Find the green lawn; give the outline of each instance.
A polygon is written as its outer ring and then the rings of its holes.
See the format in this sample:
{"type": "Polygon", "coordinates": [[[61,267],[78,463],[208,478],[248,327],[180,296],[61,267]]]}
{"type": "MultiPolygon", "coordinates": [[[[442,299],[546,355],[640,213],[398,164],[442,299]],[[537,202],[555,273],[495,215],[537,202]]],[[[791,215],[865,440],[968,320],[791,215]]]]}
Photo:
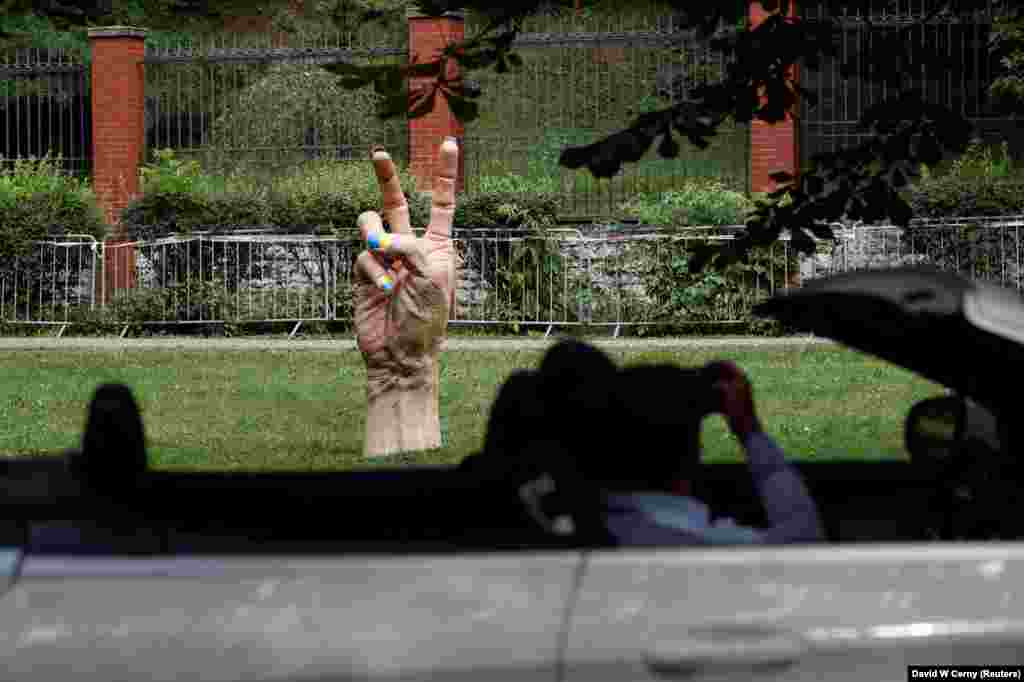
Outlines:
{"type": "MultiPolygon", "coordinates": [[[[89,398],[99,382],[118,381],[130,384],[142,406],[153,465],[160,469],[343,469],[369,466],[361,457],[364,416],[364,368],[357,352],[195,352],[122,351],[118,352],[19,351],[7,353],[0,362],[0,452],[7,454],[51,453],[78,444],[89,398]]],[[[623,364],[662,362],[696,365],[717,357],[734,360],[750,374],[763,423],[793,459],[889,459],[902,457],[902,423],[912,402],[942,392],[942,388],[886,363],[840,348],[704,351],[615,352],[616,361],[623,364]]],[[[536,366],[542,354],[534,352],[448,352],[443,364],[441,413],[447,420],[449,443],[443,450],[371,462],[370,466],[405,465],[411,463],[455,463],[481,446],[490,405],[500,384],[515,369],[536,366]]],[[[735,460],[741,454],[720,416],[706,420],[703,440],[708,461],[735,460]]]]}

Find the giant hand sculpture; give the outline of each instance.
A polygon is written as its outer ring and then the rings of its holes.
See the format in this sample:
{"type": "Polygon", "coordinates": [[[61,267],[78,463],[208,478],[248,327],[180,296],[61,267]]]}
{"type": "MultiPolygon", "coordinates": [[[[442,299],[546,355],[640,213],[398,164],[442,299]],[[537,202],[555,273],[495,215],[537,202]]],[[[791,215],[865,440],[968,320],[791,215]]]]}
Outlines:
{"type": "Polygon", "coordinates": [[[383,197],[383,210],[393,232],[385,233],[380,215],[372,211],[361,214],[357,223],[368,248],[356,260],[354,291],[354,318],[358,346],[366,362],[368,407],[364,454],[369,457],[436,448],[441,445],[438,405],[438,360],[454,298],[457,259],[450,237],[455,205],[455,183],[458,165],[458,147],[454,138],[448,138],[441,144],[439,171],[433,187],[433,203],[430,222],[423,237],[415,237],[410,224],[409,209],[390,155],[380,147],[372,150],[372,158],[383,197]]]}

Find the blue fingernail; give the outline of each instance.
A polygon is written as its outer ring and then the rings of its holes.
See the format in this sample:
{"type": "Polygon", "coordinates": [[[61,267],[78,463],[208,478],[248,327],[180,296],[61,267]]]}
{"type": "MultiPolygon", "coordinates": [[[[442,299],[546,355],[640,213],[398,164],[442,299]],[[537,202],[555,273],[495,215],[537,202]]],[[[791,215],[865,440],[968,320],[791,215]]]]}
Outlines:
{"type": "Polygon", "coordinates": [[[374,232],[369,234],[367,238],[367,243],[371,249],[379,249],[381,246],[381,233],[374,232]]]}

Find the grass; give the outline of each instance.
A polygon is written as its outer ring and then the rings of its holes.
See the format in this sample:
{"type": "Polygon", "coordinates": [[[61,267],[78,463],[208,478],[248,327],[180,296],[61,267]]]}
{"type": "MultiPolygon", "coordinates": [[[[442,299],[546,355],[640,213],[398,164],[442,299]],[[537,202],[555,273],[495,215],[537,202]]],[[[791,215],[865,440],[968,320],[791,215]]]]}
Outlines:
{"type": "MultiPolygon", "coordinates": [[[[365,369],[357,352],[202,352],[122,351],[114,352],[21,351],[8,353],[1,362],[5,380],[0,387],[0,452],[7,454],[50,454],[79,444],[88,401],[98,383],[117,380],[131,386],[143,410],[152,467],[164,470],[331,470],[416,464],[454,464],[481,447],[490,405],[500,384],[516,368],[536,367],[542,354],[533,351],[494,353],[449,351],[443,360],[441,412],[447,422],[449,445],[440,450],[368,462],[361,455],[365,410],[365,369]]],[[[792,458],[806,460],[837,459],[876,460],[903,458],[902,422],[912,402],[941,392],[941,388],[894,366],[842,348],[703,351],[614,352],[619,364],[670,362],[693,366],[715,358],[729,358],[744,367],[752,378],[759,411],[768,430],[792,458]]],[[[704,422],[705,461],[737,461],[742,455],[720,417],[704,422]]]]}

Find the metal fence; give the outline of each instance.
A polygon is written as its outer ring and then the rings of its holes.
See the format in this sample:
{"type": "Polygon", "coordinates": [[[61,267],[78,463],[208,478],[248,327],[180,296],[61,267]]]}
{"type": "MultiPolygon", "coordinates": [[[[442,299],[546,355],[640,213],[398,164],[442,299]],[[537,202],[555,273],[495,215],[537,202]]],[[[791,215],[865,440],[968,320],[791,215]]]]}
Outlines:
{"type": "Polygon", "coordinates": [[[14,258],[6,267],[0,267],[0,321],[9,322],[47,323],[66,322],[87,311],[95,310],[102,293],[102,244],[90,236],[67,235],[62,241],[37,242],[29,252],[14,258]]]}
{"type": "Polygon", "coordinates": [[[61,158],[64,170],[78,174],[89,174],[92,163],[92,134],[89,80],[85,51],[77,49],[20,48],[0,55],[0,170],[7,168],[18,158],[51,156],[61,158]]]}
{"type": "Polygon", "coordinates": [[[397,159],[407,160],[408,139],[403,118],[384,124],[377,118],[372,87],[354,93],[340,86],[341,79],[318,67],[324,63],[372,61],[407,55],[403,32],[367,26],[352,34],[326,30],[288,35],[276,33],[226,33],[169,44],[146,43],[146,87],[145,117],[147,157],[155,149],[175,149],[182,157],[202,160],[208,172],[225,174],[238,171],[251,175],[275,175],[313,160],[363,160],[368,141],[385,144],[397,159]]]}
{"type": "MultiPolygon", "coordinates": [[[[467,192],[509,188],[509,174],[519,175],[520,188],[552,191],[560,198],[563,217],[614,216],[623,202],[640,192],[676,189],[695,176],[718,178],[741,192],[749,189],[749,125],[725,124],[706,151],[685,144],[679,159],[659,159],[653,149],[640,164],[630,164],[617,178],[597,181],[587,172],[569,171],[556,163],[565,145],[587,144],[627,126],[642,112],[665,107],[685,96],[691,86],[723,77],[727,60],[667,16],[638,13],[580,18],[571,12],[563,17],[542,16],[526,23],[513,46],[523,60],[523,68],[496,77],[492,69],[468,72],[465,79],[483,88],[480,120],[467,124],[463,144],[467,192]]],[[[363,160],[368,140],[384,144],[398,161],[409,162],[408,120],[401,116],[384,125],[375,115],[376,97],[371,86],[355,94],[340,86],[341,79],[317,67],[330,62],[372,63],[408,55],[408,29],[403,25],[351,33],[226,35],[174,45],[146,44],[146,156],[155,149],[174,148],[181,157],[197,159],[216,172],[259,173],[272,177],[294,173],[306,162],[327,159],[336,161],[363,160]]],[[[466,35],[481,29],[480,20],[468,17],[466,35]]],[[[737,2],[738,18],[745,4],[737,2]]]]}
{"type": "MultiPolygon", "coordinates": [[[[715,177],[739,192],[750,191],[750,126],[727,121],[704,151],[684,142],[678,159],[661,159],[652,148],[638,164],[626,164],[620,174],[608,180],[595,180],[588,171],[570,171],[557,163],[564,147],[589,144],[629,126],[641,113],[666,108],[688,97],[694,85],[723,80],[730,62],[725,53],[714,51],[679,19],[663,12],[646,14],[639,8],[626,14],[579,17],[570,12],[527,19],[513,45],[523,62],[522,68],[498,75],[492,69],[469,72],[466,77],[482,85],[481,118],[466,127],[466,189],[505,187],[504,175],[515,174],[526,180],[526,185],[546,188],[560,196],[562,215],[577,217],[618,215],[622,203],[640,193],[676,189],[694,177],[715,177]]],[[[745,20],[748,3],[735,2],[734,24],[745,20]]],[[[474,33],[480,26],[471,18],[467,18],[466,35],[474,33]]]]}
{"type": "Polygon", "coordinates": [[[1024,154],[1024,136],[1015,120],[994,110],[987,94],[988,85],[1001,69],[996,56],[988,50],[993,20],[1011,4],[990,0],[982,10],[972,6],[967,14],[941,13],[909,31],[907,25],[921,20],[943,3],[939,0],[877,0],[862,7],[835,6],[835,15],[821,5],[800,6],[804,20],[832,20],[838,28],[838,56],[824,56],[816,67],[802,66],[800,74],[801,85],[815,95],[816,104],[812,106],[806,98],[801,98],[801,131],[800,152],[805,166],[816,153],[833,152],[862,143],[873,136],[857,125],[867,108],[900,94],[892,86],[844,75],[842,66],[850,65],[858,70],[885,55],[878,46],[896,30],[903,30],[911,53],[925,54],[925,65],[912,79],[930,101],[940,103],[961,114],[976,126],[978,136],[989,143],[1006,139],[1016,156],[1024,154]],[[955,67],[939,63],[932,56],[930,66],[927,55],[937,55],[951,61],[955,67]]]}
{"type": "MultiPolygon", "coordinates": [[[[905,230],[891,226],[836,226],[837,240],[819,244],[819,252],[810,258],[797,255],[786,238],[755,254],[747,268],[691,274],[686,271],[687,249],[697,241],[729,241],[741,227],[694,229],[684,234],[652,231],[583,234],[575,230],[554,230],[543,237],[523,231],[460,231],[452,237],[462,263],[452,323],[469,325],[612,326],[617,333],[624,326],[730,325],[749,322],[750,306],[774,293],[812,279],[858,269],[925,263],[1024,292],[1021,231],[1024,216],[916,222],[905,230]]],[[[246,234],[199,234],[142,242],[102,245],[85,237],[38,243],[33,252],[0,272],[0,320],[11,323],[62,325],[91,322],[131,324],[199,324],[285,322],[352,321],[352,265],[363,247],[357,236],[285,236],[250,231],[246,234]]]]}

